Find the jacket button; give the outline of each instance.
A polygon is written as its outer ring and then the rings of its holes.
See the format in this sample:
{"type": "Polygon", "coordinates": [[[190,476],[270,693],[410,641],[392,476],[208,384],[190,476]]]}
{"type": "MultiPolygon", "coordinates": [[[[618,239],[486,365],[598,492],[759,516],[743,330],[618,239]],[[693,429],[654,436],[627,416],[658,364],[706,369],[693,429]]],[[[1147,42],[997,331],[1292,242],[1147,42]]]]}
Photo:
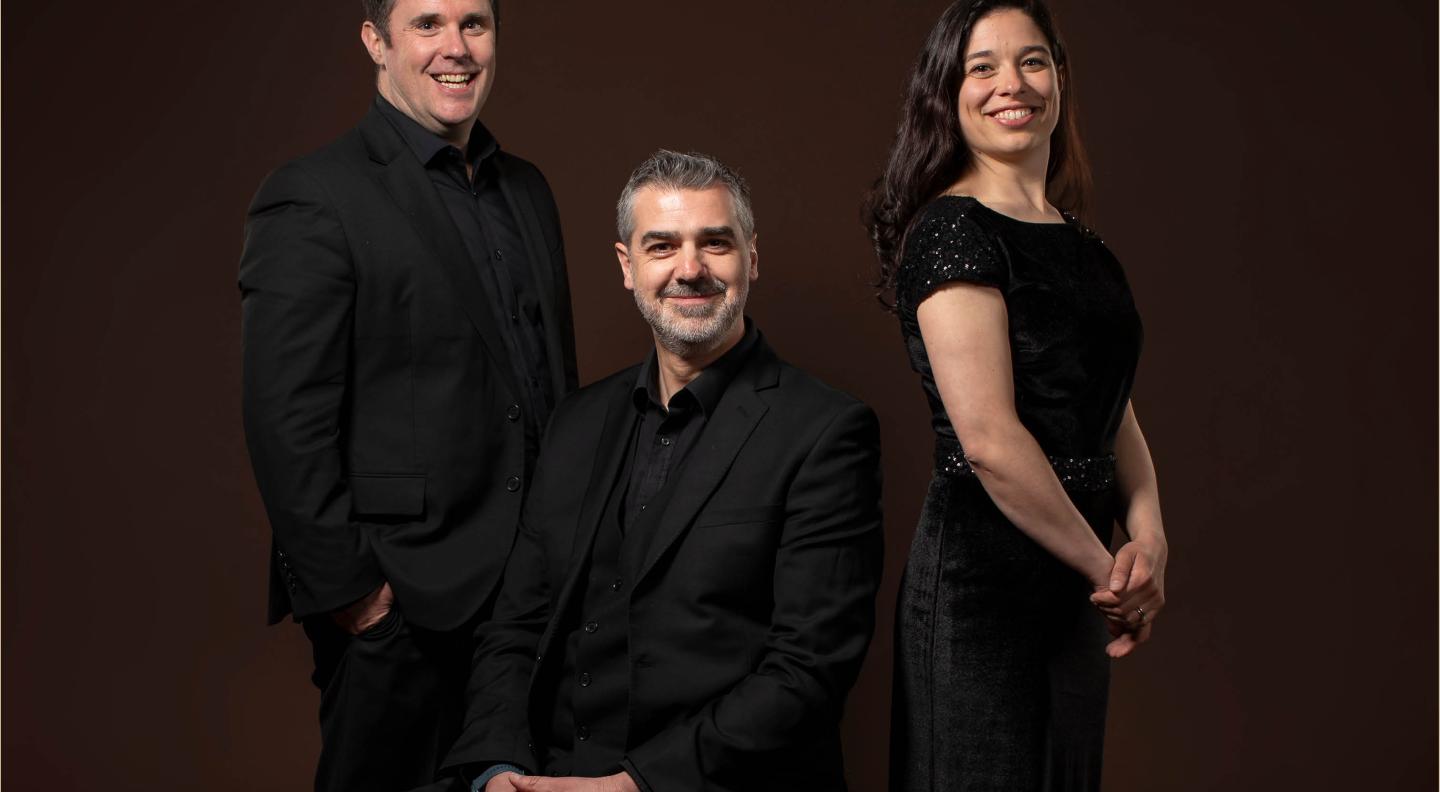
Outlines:
{"type": "Polygon", "coordinates": [[[515,492],[519,490],[521,485],[521,481],[518,477],[512,476],[507,479],[505,484],[506,488],[509,492],[515,492]]]}
{"type": "Polygon", "coordinates": [[[582,725],[578,727],[576,733],[579,740],[583,741],[588,740],[590,733],[588,727],[582,725]]]}
{"type": "Polygon", "coordinates": [[[585,624],[583,629],[587,633],[595,633],[598,629],[598,623],[594,621],[590,621],[585,624]]]}
{"type": "Polygon", "coordinates": [[[521,407],[517,404],[513,404],[507,409],[506,416],[510,421],[517,421],[521,415],[521,407]]]}
{"type": "Polygon", "coordinates": [[[543,654],[537,654],[535,658],[535,659],[537,663],[542,661],[543,659],[543,654]]]}
{"type": "Polygon", "coordinates": [[[581,673],[579,677],[579,683],[581,687],[586,687],[590,686],[592,679],[590,673],[581,673]]]}
{"type": "Polygon", "coordinates": [[[619,592],[623,586],[623,581],[619,578],[615,578],[610,585],[611,590],[615,592],[619,592]]]}

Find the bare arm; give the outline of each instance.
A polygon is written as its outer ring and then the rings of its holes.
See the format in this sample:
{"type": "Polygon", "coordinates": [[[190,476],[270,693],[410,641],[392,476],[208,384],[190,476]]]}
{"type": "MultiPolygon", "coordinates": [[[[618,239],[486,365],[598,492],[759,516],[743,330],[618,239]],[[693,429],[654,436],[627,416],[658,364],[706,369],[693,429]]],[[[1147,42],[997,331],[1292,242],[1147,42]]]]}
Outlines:
{"type": "Polygon", "coordinates": [[[1008,335],[1008,315],[1002,294],[996,288],[954,281],[942,287],[920,303],[916,314],[943,404],[978,479],[1002,513],[1022,531],[1097,587],[1109,589],[1113,558],[1068,497],[1038,443],[1019,420],[1014,403],[1013,374],[1008,335]]]}

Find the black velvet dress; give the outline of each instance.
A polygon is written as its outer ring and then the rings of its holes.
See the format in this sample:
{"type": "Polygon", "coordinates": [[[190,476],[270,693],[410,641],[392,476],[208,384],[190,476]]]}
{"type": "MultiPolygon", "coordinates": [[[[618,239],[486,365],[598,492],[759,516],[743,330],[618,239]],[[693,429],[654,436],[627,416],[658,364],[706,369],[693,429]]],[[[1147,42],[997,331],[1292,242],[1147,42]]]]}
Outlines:
{"type": "Polygon", "coordinates": [[[1005,217],[970,198],[946,196],[928,204],[908,237],[897,281],[897,304],[904,341],[932,409],[936,464],[907,565],[898,603],[891,768],[892,792],[958,792],[962,790],[1099,790],[1109,669],[1103,619],[1088,601],[1088,582],[1025,535],[1002,515],[969,467],[941,401],[916,317],[916,307],[939,286],[957,280],[999,288],[1007,306],[1018,417],[1048,456],[1064,488],[1101,540],[1109,543],[1116,516],[1113,441],[1125,412],[1141,344],[1141,327],[1123,271],[1100,238],[1076,222],[1037,225],[1005,217]]]}

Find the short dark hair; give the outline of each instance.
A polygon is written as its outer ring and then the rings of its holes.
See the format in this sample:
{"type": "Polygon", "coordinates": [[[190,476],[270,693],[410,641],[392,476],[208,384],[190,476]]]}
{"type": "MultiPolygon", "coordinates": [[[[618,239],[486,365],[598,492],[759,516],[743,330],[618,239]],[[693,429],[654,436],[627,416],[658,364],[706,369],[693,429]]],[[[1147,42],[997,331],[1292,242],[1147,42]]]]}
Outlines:
{"type": "MultiPolygon", "coordinates": [[[[391,15],[397,0],[361,0],[365,20],[371,22],[379,32],[382,39],[388,46],[391,42],[390,32],[388,27],[391,15]]],[[[497,31],[500,23],[500,0],[490,0],[493,22],[497,31]]]]}
{"type": "Polygon", "coordinates": [[[747,241],[754,237],[755,226],[748,184],[738,173],[713,157],[695,152],[683,153],[662,149],[654,153],[636,168],[625,186],[617,203],[617,234],[621,243],[628,245],[635,226],[634,209],[635,197],[640,189],[651,186],[669,190],[700,190],[723,186],[730,194],[741,234],[747,241]]]}

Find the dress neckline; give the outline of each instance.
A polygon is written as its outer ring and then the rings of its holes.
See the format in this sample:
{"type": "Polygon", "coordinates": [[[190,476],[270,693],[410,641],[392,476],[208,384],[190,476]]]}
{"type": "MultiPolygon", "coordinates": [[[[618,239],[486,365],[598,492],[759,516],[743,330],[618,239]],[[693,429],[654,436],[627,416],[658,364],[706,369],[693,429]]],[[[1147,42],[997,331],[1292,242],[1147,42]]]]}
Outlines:
{"type": "Polygon", "coordinates": [[[970,202],[984,210],[990,215],[1023,227],[1045,227],[1078,228],[1080,224],[1076,218],[1065,210],[1060,210],[1063,220],[1059,222],[1035,222],[1022,220],[1003,213],[988,206],[973,196],[951,194],[947,193],[940,196],[942,198],[947,198],[970,202]]]}

